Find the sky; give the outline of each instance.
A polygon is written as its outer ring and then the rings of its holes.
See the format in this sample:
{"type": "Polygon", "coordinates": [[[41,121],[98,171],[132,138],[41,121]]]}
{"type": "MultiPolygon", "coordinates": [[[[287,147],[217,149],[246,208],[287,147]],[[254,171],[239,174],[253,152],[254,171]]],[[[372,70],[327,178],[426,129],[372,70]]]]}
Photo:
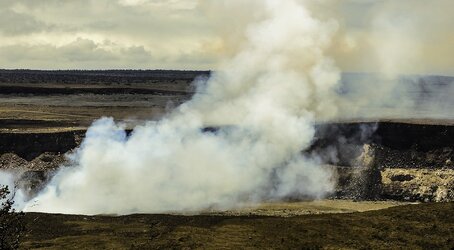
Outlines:
{"type": "MultiPolygon", "coordinates": [[[[253,4],[260,4],[259,0],[243,0],[244,9],[228,3],[236,0],[35,0],[0,0],[0,68],[61,69],[216,69],[222,59],[232,54],[242,41],[242,37],[251,21],[261,17],[254,11],[253,4]]],[[[454,75],[454,16],[451,12],[454,8],[454,1],[450,0],[310,0],[304,0],[315,16],[322,20],[337,23],[337,33],[327,54],[332,57],[342,71],[368,72],[383,72],[389,74],[435,74],[454,75]]]]}

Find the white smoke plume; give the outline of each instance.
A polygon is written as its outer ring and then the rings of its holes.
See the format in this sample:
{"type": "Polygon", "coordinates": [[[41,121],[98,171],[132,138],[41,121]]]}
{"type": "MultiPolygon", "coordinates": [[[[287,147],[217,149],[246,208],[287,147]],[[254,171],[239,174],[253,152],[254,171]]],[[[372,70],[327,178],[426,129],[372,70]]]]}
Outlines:
{"type": "MultiPolygon", "coordinates": [[[[331,100],[338,82],[340,75],[332,60],[324,54],[337,28],[337,22],[316,20],[300,0],[267,0],[255,2],[253,11],[262,14],[244,27],[242,42],[237,52],[222,63],[222,68],[207,81],[199,83],[197,93],[192,100],[182,105],[159,121],[150,121],[134,129],[131,135],[127,135],[121,124],[117,124],[110,118],[103,118],[93,124],[80,148],[72,155],[73,165],[62,168],[43,191],[25,207],[25,211],[89,214],[109,213],[122,214],[142,212],[196,211],[209,208],[225,209],[246,202],[258,202],[265,199],[277,199],[287,197],[301,197],[320,198],[332,191],[334,185],[330,171],[319,166],[315,160],[302,158],[301,151],[310,145],[314,135],[313,125],[316,120],[333,118],[337,111],[331,100]],[[219,127],[217,131],[203,131],[210,126],[219,127]]],[[[242,1],[218,1],[223,3],[241,8],[242,1]]]]}
{"type": "Polygon", "coordinates": [[[453,1],[447,0],[435,0],[431,6],[424,0],[399,1],[362,1],[363,5],[369,6],[365,12],[350,13],[361,17],[355,23],[361,22],[361,31],[352,27],[343,27],[347,36],[352,35],[356,52],[351,53],[363,61],[354,63],[360,70],[362,65],[367,65],[373,73],[365,74],[344,74],[342,87],[348,89],[346,95],[340,97],[338,104],[343,112],[338,112],[338,119],[393,120],[403,120],[412,121],[437,119],[446,121],[454,119],[454,114],[450,111],[454,105],[453,98],[448,97],[454,95],[454,77],[434,77],[433,74],[449,74],[452,68],[444,67],[442,62],[453,58],[444,56],[454,53],[452,45],[453,40],[452,33],[444,30],[454,20],[449,12],[444,10],[453,6],[453,1]],[[367,35],[363,34],[367,29],[367,35]]]}

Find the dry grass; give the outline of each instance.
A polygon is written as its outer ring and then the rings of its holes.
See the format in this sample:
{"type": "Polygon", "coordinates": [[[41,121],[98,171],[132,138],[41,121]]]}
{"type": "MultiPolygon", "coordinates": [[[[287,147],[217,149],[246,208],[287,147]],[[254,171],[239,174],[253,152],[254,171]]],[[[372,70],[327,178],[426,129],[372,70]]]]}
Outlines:
{"type": "Polygon", "coordinates": [[[34,213],[26,215],[29,230],[22,244],[22,248],[62,249],[154,249],[158,248],[189,249],[195,248],[220,249],[256,248],[261,249],[291,249],[300,248],[323,249],[372,249],[406,248],[411,249],[449,249],[454,247],[454,203],[433,203],[431,204],[407,205],[360,213],[307,215],[288,217],[266,216],[230,216],[208,215],[189,216],[175,215],[136,215],[116,217],[110,216],[83,216],[40,214],[34,213]]]}

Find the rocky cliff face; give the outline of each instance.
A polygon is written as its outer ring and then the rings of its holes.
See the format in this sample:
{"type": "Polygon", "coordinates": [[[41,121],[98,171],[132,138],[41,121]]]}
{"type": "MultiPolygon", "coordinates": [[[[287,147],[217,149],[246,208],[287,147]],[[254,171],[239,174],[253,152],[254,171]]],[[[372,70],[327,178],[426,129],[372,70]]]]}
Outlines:
{"type": "MultiPolygon", "coordinates": [[[[360,200],[376,200],[387,199],[405,201],[437,202],[454,201],[454,170],[450,164],[438,165],[408,165],[408,161],[413,164],[416,160],[398,156],[407,153],[402,151],[401,154],[387,154],[382,152],[383,147],[378,145],[371,145],[365,144],[363,154],[358,157],[356,165],[350,166],[333,166],[338,175],[338,185],[334,196],[338,198],[346,198],[360,200]]],[[[418,161],[422,161],[424,157],[416,155],[418,161]]],[[[445,154],[438,155],[441,159],[445,154]]],[[[431,156],[430,158],[424,161],[431,161],[431,156]]]]}
{"type": "Polygon", "coordinates": [[[63,154],[75,148],[81,140],[84,135],[85,131],[67,131],[65,132],[43,133],[0,133],[0,155],[12,153],[27,161],[32,161],[44,153],[63,154]]]}
{"type": "MultiPolygon", "coordinates": [[[[379,122],[381,123],[343,123],[318,125],[316,136],[312,147],[303,153],[318,158],[321,162],[330,166],[338,175],[338,185],[333,197],[341,198],[374,200],[381,199],[390,199],[410,201],[454,201],[454,126],[434,125],[424,125],[401,123],[379,122]]],[[[68,131],[52,133],[0,133],[0,169],[6,169],[19,173],[18,185],[24,188],[32,195],[49,179],[53,171],[67,161],[65,154],[78,146],[83,138],[85,131],[68,131]]]]}
{"type": "Polygon", "coordinates": [[[341,198],[366,199],[390,199],[410,201],[454,201],[454,166],[452,161],[454,157],[454,126],[444,125],[434,125],[382,122],[380,123],[348,123],[320,125],[317,131],[317,139],[307,153],[318,156],[327,164],[333,165],[338,174],[338,185],[335,196],[341,198]]]}

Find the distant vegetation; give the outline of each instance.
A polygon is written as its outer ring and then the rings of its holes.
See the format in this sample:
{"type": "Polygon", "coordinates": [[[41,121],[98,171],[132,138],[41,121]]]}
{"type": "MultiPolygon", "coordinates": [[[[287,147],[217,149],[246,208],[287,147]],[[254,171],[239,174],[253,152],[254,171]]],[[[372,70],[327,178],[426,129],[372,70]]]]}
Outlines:
{"type": "Polygon", "coordinates": [[[168,70],[61,70],[51,71],[29,70],[0,70],[0,83],[65,83],[69,84],[73,83],[84,84],[90,84],[103,83],[107,84],[116,83],[151,83],[156,80],[162,81],[165,80],[180,80],[191,81],[200,76],[208,76],[211,71],[190,71],[168,70]]]}

